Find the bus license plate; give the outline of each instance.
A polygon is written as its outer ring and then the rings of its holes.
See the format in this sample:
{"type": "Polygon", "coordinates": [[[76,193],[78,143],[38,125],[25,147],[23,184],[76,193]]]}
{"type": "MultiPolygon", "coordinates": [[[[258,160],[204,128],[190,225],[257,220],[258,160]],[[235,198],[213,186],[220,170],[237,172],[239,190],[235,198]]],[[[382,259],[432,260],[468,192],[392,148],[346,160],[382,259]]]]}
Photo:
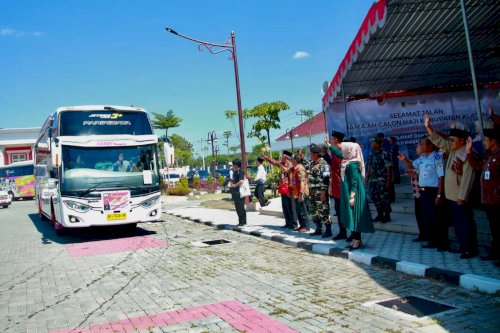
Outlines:
{"type": "Polygon", "coordinates": [[[127,214],[125,213],[113,213],[111,214],[107,214],[107,219],[108,221],[121,220],[125,220],[127,214]]]}

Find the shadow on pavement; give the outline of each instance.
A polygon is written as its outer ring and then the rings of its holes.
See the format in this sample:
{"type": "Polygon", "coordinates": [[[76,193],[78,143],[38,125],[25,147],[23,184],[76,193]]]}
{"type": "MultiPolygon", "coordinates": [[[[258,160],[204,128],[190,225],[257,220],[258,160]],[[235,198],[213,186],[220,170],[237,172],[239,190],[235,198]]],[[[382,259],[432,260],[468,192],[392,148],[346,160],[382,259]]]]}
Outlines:
{"type": "Polygon", "coordinates": [[[53,243],[64,244],[81,243],[93,241],[116,239],[129,237],[142,236],[156,234],[156,232],[144,229],[139,227],[132,229],[126,225],[82,228],[65,229],[65,234],[61,236],[58,236],[54,228],[49,221],[42,221],[37,214],[29,214],[29,217],[41,235],[41,240],[42,244],[49,244],[53,243]]]}

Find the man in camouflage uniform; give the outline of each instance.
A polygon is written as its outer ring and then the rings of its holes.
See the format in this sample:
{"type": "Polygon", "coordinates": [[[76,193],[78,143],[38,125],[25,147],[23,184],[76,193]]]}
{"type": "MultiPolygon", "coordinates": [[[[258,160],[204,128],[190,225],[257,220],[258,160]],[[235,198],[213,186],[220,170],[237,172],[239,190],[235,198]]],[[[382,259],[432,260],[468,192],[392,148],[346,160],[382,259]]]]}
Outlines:
{"type": "Polygon", "coordinates": [[[383,139],[378,136],[371,139],[371,147],[372,151],[368,159],[366,180],[367,179],[370,191],[371,199],[377,210],[377,215],[372,221],[385,223],[391,221],[390,215],[391,209],[390,191],[392,184],[392,164],[390,156],[387,152],[382,150],[383,139]]]}
{"type": "Polygon", "coordinates": [[[330,181],[330,166],[321,156],[321,147],[314,144],[310,145],[311,161],[307,168],[308,174],[309,190],[310,194],[308,200],[307,200],[309,213],[313,221],[316,225],[316,229],[313,235],[322,235],[323,239],[332,236],[330,210],[328,196],[328,189],[330,181]],[[325,224],[325,232],[322,234],[322,224],[325,224]]]}

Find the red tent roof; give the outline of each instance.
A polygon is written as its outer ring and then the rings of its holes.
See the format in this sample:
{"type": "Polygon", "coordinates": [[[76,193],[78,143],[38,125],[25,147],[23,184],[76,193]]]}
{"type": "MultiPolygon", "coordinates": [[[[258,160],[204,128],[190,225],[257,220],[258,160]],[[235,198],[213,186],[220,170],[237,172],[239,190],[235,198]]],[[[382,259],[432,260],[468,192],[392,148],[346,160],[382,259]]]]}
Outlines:
{"type": "MultiPolygon", "coordinates": [[[[321,112],[316,115],[301,124],[293,129],[292,133],[294,136],[297,135],[300,137],[303,137],[319,133],[324,132],[325,128],[324,119],[324,114],[325,113],[321,112]]],[[[289,133],[287,132],[276,139],[276,141],[285,140],[289,133]]]]}
{"type": "MultiPolygon", "coordinates": [[[[427,0],[379,0],[372,5],[322,99],[323,109],[326,110],[343,88],[346,98],[357,98],[376,97],[378,94],[424,90],[432,91],[436,89],[471,85],[471,75],[460,2],[456,0],[431,1],[427,0]]],[[[465,0],[471,45],[477,82],[481,86],[500,82],[500,63],[499,58],[500,46],[500,6],[498,0],[465,0]]]]}

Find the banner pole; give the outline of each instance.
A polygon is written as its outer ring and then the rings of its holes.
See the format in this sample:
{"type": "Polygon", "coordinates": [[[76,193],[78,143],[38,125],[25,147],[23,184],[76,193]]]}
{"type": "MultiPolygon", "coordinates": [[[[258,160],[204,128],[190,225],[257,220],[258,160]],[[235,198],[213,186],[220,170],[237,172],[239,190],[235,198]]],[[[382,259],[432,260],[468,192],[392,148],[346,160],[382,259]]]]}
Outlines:
{"type": "Polygon", "coordinates": [[[342,83],[341,89],[342,91],[342,96],[344,105],[345,121],[346,133],[346,137],[349,137],[348,121],[347,118],[347,102],[345,96],[344,84],[342,83]]]}
{"type": "Polygon", "coordinates": [[[484,138],[483,131],[483,122],[477,84],[473,57],[471,44],[470,41],[470,36],[468,27],[468,23],[465,5],[464,0],[460,0],[462,16],[463,20],[464,31],[468,53],[468,55],[472,80],[473,88],[475,99],[476,109],[478,117],[478,120],[480,124],[480,130],[481,138],[484,138]]]}

